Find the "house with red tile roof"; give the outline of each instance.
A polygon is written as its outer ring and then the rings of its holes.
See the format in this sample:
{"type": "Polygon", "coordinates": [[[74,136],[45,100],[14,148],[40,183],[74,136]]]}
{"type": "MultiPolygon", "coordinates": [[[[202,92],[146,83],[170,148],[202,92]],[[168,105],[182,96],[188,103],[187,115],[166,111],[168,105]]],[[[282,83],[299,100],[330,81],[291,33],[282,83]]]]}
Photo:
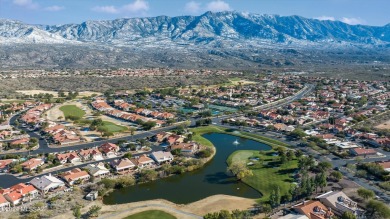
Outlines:
{"type": "Polygon", "coordinates": [[[64,164],[68,162],[69,163],[73,163],[82,161],[81,160],[81,159],[76,152],[68,152],[70,153],[61,154],[57,154],[55,155],[57,160],[61,162],[60,163],[64,164]]]}
{"type": "Polygon", "coordinates": [[[38,191],[35,187],[31,185],[27,185],[23,183],[19,183],[19,184],[13,186],[8,189],[7,188],[3,194],[5,199],[9,201],[13,206],[20,204],[23,200],[23,198],[29,199],[30,200],[34,198],[38,195],[39,192],[38,191]]]}
{"type": "Polygon", "coordinates": [[[182,143],[184,141],[184,137],[180,135],[171,135],[167,138],[167,142],[171,145],[178,143],[182,143]]]}
{"type": "Polygon", "coordinates": [[[0,160],[0,170],[3,170],[8,169],[8,165],[16,161],[16,159],[8,159],[4,160],[0,160]]]}
{"type": "Polygon", "coordinates": [[[351,148],[350,150],[350,154],[354,156],[365,156],[363,157],[369,156],[373,156],[377,155],[377,151],[373,149],[369,148],[370,149],[362,148],[351,148]]]}
{"type": "Polygon", "coordinates": [[[43,165],[44,163],[43,159],[32,158],[22,163],[21,165],[25,171],[29,171],[37,169],[38,167],[43,165]]]}
{"type": "Polygon", "coordinates": [[[99,145],[99,150],[105,155],[108,157],[116,156],[116,153],[119,151],[120,147],[115,144],[107,142],[105,143],[100,146],[99,145]]]}
{"type": "Polygon", "coordinates": [[[297,205],[293,206],[294,211],[306,216],[310,219],[331,219],[334,215],[330,209],[329,209],[320,202],[318,201],[311,200],[309,201],[305,201],[297,205]]]}
{"type": "Polygon", "coordinates": [[[193,154],[197,152],[200,148],[200,147],[197,143],[193,142],[189,143],[177,143],[170,146],[171,150],[181,149],[180,150],[183,155],[184,154],[193,154]]]}
{"type": "Polygon", "coordinates": [[[139,156],[135,157],[132,160],[131,158],[132,163],[133,163],[137,166],[139,167],[137,168],[142,168],[154,165],[155,164],[154,160],[149,157],[148,156],[144,154],[144,155],[139,156]]]}
{"type": "Polygon", "coordinates": [[[90,148],[92,149],[83,149],[79,151],[79,154],[80,156],[83,161],[93,160],[97,161],[99,160],[103,160],[103,158],[102,154],[99,150],[95,148],[90,148]]]}
{"type": "Polygon", "coordinates": [[[70,185],[74,185],[74,183],[80,181],[81,183],[85,181],[90,179],[90,175],[88,174],[89,173],[78,168],[76,168],[69,171],[65,172],[61,174],[60,175],[61,178],[70,185]]]}
{"type": "Polygon", "coordinates": [[[75,134],[74,132],[66,130],[62,130],[57,133],[53,135],[53,139],[55,143],[61,145],[72,144],[80,142],[80,137],[75,134]]]}
{"type": "Polygon", "coordinates": [[[10,142],[11,145],[28,145],[28,144],[30,140],[29,138],[21,138],[23,139],[18,139],[10,142]]]}

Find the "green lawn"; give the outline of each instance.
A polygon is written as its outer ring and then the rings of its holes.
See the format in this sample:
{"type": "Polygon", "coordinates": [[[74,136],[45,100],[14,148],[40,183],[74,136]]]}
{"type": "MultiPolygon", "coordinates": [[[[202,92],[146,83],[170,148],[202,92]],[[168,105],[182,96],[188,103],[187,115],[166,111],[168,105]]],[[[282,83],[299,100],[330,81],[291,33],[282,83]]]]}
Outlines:
{"type": "Polygon", "coordinates": [[[271,156],[274,151],[263,151],[261,152],[253,150],[239,150],[230,155],[227,160],[228,164],[230,164],[235,161],[241,161],[246,163],[251,162],[255,165],[248,167],[253,171],[253,176],[249,176],[243,179],[242,181],[257,190],[263,194],[263,197],[259,201],[265,201],[269,200],[269,196],[271,191],[277,186],[279,187],[281,195],[288,193],[290,186],[294,181],[293,174],[296,169],[298,164],[297,160],[288,161],[287,163],[283,164],[279,164],[279,157],[275,156],[271,156]],[[261,159],[259,161],[251,161],[248,159],[252,157],[257,157],[261,159]]]}
{"type": "Polygon", "coordinates": [[[108,132],[123,132],[128,130],[127,127],[117,125],[111,122],[107,121],[103,121],[103,127],[105,127],[106,128],[108,132]]]}
{"type": "Polygon", "coordinates": [[[172,215],[163,211],[157,210],[149,210],[147,211],[142,212],[123,218],[126,219],[175,219],[177,218],[172,215]]]}
{"type": "Polygon", "coordinates": [[[225,130],[226,129],[215,126],[200,126],[202,127],[192,128],[191,131],[197,133],[193,136],[193,140],[199,143],[199,144],[211,147],[213,147],[213,144],[207,139],[201,136],[204,134],[211,133],[225,133],[225,130]]]}
{"type": "Polygon", "coordinates": [[[69,116],[73,116],[81,118],[85,115],[85,111],[81,109],[75,105],[64,105],[59,108],[64,114],[65,118],[69,116]]]}

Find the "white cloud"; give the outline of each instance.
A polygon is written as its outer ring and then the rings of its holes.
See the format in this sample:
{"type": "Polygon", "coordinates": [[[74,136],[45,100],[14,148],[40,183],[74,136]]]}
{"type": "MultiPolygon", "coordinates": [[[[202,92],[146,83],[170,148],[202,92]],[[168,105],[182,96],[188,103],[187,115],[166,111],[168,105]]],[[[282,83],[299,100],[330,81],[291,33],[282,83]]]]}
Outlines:
{"type": "Polygon", "coordinates": [[[123,6],[122,9],[124,11],[135,13],[140,12],[144,12],[149,10],[149,5],[147,1],[141,0],[135,0],[134,2],[123,6]]]}
{"type": "Polygon", "coordinates": [[[113,14],[130,12],[133,13],[143,13],[149,10],[149,4],[147,1],[143,0],[135,0],[135,1],[129,4],[118,7],[110,5],[106,6],[97,6],[92,8],[93,12],[94,11],[105,13],[108,13],[113,14]]]}
{"type": "Polygon", "coordinates": [[[35,3],[31,0],[13,0],[13,2],[12,0],[13,4],[23,7],[30,9],[36,9],[40,6],[36,3],[35,3]]]}
{"type": "Polygon", "coordinates": [[[322,20],[326,20],[335,21],[336,20],[335,17],[329,16],[319,16],[321,17],[317,17],[314,19],[322,20]]]}
{"type": "Polygon", "coordinates": [[[48,11],[57,12],[55,11],[60,11],[65,9],[65,7],[56,5],[52,5],[54,6],[49,6],[44,8],[44,10],[48,11]]]}
{"type": "Polygon", "coordinates": [[[107,13],[114,14],[119,13],[119,10],[114,6],[97,6],[91,9],[94,10],[92,11],[107,13]]]}
{"type": "Polygon", "coordinates": [[[193,1],[189,1],[191,2],[186,3],[185,7],[185,11],[190,13],[194,14],[198,13],[201,9],[200,7],[201,5],[200,3],[193,1]]]}
{"type": "Polygon", "coordinates": [[[341,21],[348,24],[353,25],[359,24],[363,24],[366,22],[360,18],[352,18],[354,17],[350,18],[344,17],[339,20],[341,21]]]}
{"type": "Polygon", "coordinates": [[[214,0],[216,1],[211,1],[211,2],[207,4],[206,10],[214,12],[225,11],[227,11],[232,10],[229,4],[221,0],[214,0]]]}

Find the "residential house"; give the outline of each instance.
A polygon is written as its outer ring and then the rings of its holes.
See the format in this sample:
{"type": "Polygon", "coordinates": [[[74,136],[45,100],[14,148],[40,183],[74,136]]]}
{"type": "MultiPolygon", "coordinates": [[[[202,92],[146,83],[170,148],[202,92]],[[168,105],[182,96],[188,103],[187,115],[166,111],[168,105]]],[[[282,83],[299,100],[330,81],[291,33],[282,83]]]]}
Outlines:
{"type": "Polygon", "coordinates": [[[127,158],[122,158],[124,159],[116,159],[110,162],[110,164],[118,173],[121,172],[128,171],[136,167],[136,166],[132,161],[127,158]]]}
{"type": "Polygon", "coordinates": [[[111,172],[105,167],[104,163],[101,162],[97,164],[90,164],[85,167],[88,170],[89,174],[95,177],[102,177],[107,175],[111,172]]]}
{"type": "Polygon", "coordinates": [[[364,211],[358,207],[357,203],[351,200],[346,194],[341,191],[330,191],[315,198],[317,199],[323,204],[329,208],[333,210],[331,211],[336,215],[340,217],[344,214],[343,213],[347,211],[352,213],[353,214],[358,218],[362,218],[364,215],[364,211]]]}
{"type": "Polygon", "coordinates": [[[320,202],[318,201],[311,200],[309,201],[305,201],[301,203],[294,206],[293,207],[294,211],[303,215],[305,215],[310,219],[331,219],[334,215],[331,210],[330,210],[320,202]]]}
{"type": "Polygon", "coordinates": [[[147,166],[151,166],[156,163],[155,162],[155,161],[146,155],[145,154],[140,156],[134,157],[131,161],[140,168],[149,167],[147,166]]]}
{"type": "Polygon", "coordinates": [[[53,135],[53,139],[56,144],[63,145],[72,144],[80,142],[80,137],[76,135],[76,133],[72,131],[64,130],[61,131],[53,135]]]}
{"type": "Polygon", "coordinates": [[[79,154],[82,160],[84,161],[93,160],[97,161],[99,160],[103,160],[102,154],[99,150],[95,148],[90,148],[92,149],[83,149],[79,151],[79,154]]]}
{"type": "Polygon", "coordinates": [[[64,164],[68,162],[69,163],[73,163],[73,164],[77,162],[80,162],[81,160],[81,159],[76,152],[68,152],[70,153],[61,154],[57,154],[55,155],[57,160],[61,163],[64,164]]]}
{"type": "Polygon", "coordinates": [[[17,145],[28,145],[28,144],[30,140],[29,138],[21,138],[23,139],[18,139],[10,142],[10,145],[16,146],[17,145]]]}
{"type": "Polygon", "coordinates": [[[110,157],[115,157],[117,152],[118,152],[120,148],[115,144],[107,142],[103,144],[99,147],[99,149],[105,156],[110,157]]]}
{"type": "Polygon", "coordinates": [[[86,180],[90,179],[90,175],[85,171],[82,170],[78,168],[74,168],[74,169],[65,172],[60,175],[60,177],[70,185],[74,185],[75,182],[82,182],[86,180]]]}
{"type": "Polygon", "coordinates": [[[170,146],[172,151],[173,150],[180,149],[181,153],[186,154],[193,154],[199,150],[200,148],[200,147],[197,143],[193,142],[189,143],[180,143],[174,144],[170,146]]]}
{"type": "Polygon", "coordinates": [[[8,171],[9,165],[10,164],[16,161],[16,159],[7,159],[5,160],[0,160],[0,172],[5,172],[7,169],[8,171]]]}
{"type": "Polygon", "coordinates": [[[39,177],[35,178],[29,182],[33,185],[36,188],[43,193],[46,193],[65,186],[65,183],[59,179],[49,174],[50,175],[46,175],[39,178],[39,177]]]}
{"type": "Polygon", "coordinates": [[[167,163],[165,162],[170,162],[174,159],[173,155],[169,152],[159,151],[155,152],[152,152],[151,154],[151,158],[155,160],[158,164],[167,163]]]}
{"type": "Polygon", "coordinates": [[[369,148],[370,149],[362,148],[351,148],[350,150],[350,154],[353,156],[362,156],[366,157],[369,156],[373,156],[377,155],[377,151],[373,149],[369,148]]]}
{"type": "Polygon", "coordinates": [[[184,141],[184,137],[180,135],[171,135],[167,138],[167,142],[171,145],[177,143],[182,143],[184,141]]]}
{"type": "Polygon", "coordinates": [[[43,159],[32,158],[22,163],[21,165],[25,171],[31,171],[37,169],[38,167],[43,165],[44,163],[43,159]]]}
{"type": "Polygon", "coordinates": [[[160,143],[166,140],[171,134],[172,133],[164,132],[160,132],[158,133],[154,136],[154,138],[155,140],[160,143]]]}
{"type": "Polygon", "coordinates": [[[13,206],[15,206],[19,204],[24,200],[30,199],[28,200],[30,200],[34,198],[38,195],[38,191],[35,187],[31,185],[27,185],[23,183],[19,183],[19,184],[13,186],[8,189],[3,190],[1,191],[4,196],[4,198],[10,202],[13,206]]]}

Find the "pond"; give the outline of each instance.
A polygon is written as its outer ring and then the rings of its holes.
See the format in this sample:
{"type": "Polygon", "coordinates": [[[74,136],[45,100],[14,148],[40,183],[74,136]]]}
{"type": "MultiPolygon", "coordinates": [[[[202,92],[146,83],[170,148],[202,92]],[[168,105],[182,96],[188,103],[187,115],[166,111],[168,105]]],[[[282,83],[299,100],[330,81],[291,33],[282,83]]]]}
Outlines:
{"type": "Polygon", "coordinates": [[[209,196],[219,194],[238,196],[248,198],[260,198],[261,194],[257,191],[243,183],[237,181],[235,177],[230,175],[227,171],[227,167],[226,160],[230,154],[237,150],[271,150],[270,146],[251,140],[225,134],[214,133],[202,135],[213,143],[217,150],[215,157],[207,164],[202,168],[198,170],[157,180],[152,182],[133,186],[117,190],[111,193],[103,200],[105,204],[117,204],[156,199],[165,199],[178,204],[184,204],[200,200],[209,196]],[[232,144],[237,140],[240,144],[232,144]]]}

